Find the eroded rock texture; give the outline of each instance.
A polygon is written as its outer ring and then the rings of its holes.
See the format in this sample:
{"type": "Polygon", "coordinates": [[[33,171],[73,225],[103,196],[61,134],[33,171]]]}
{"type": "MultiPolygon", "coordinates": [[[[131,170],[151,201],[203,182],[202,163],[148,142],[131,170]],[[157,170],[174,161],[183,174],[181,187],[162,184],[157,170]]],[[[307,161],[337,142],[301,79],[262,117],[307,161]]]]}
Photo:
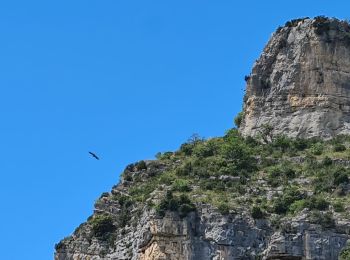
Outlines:
{"type": "MultiPolygon", "coordinates": [[[[166,160],[150,161],[137,166],[133,165],[127,167],[119,184],[114,187],[111,192],[103,194],[96,202],[93,216],[75,230],[72,235],[64,239],[56,245],[55,260],[181,260],[290,259],[313,259],[336,260],[346,244],[350,233],[350,223],[347,218],[331,209],[333,215],[332,219],[327,219],[326,212],[320,212],[317,219],[312,219],[312,212],[306,208],[294,216],[269,214],[269,218],[253,219],[250,208],[253,200],[250,196],[259,195],[261,200],[271,201],[283,195],[283,187],[271,187],[262,179],[266,174],[262,171],[257,171],[257,177],[244,187],[243,192],[236,192],[237,202],[234,210],[227,212],[200,200],[201,192],[197,193],[195,209],[184,216],[175,211],[167,210],[162,216],[155,210],[172,186],[164,177],[162,184],[152,187],[153,178],[188,164],[173,156],[166,160]],[[153,190],[147,198],[140,197],[140,188],[153,190]]],[[[317,136],[328,138],[343,133],[350,133],[350,27],[347,23],[333,19],[317,18],[296,20],[277,30],[265,48],[247,80],[247,90],[244,105],[244,115],[240,130],[245,136],[258,134],[266,125],[270,125],[274,134],[285,134],[292,137],[310,137],[317,136]]],[[[224,175],[214,172],[211,177],[200,174],[192,181],[191,191],[197,191],[201,178],[208,178],[208,182],[218,180],[231,183],[240,182],[242,178],[232,173],[224,175]]],[[[311,195],[313,191],[309,189],[314,177],[307,175],[294,179],[292,185],[303,186],[311,195]]],[[[336,159],[334,162],[349,167],[349,162],[336,159]]],[[[344,196],[348,196],[350,188],[346,181],[344,196]]],[[[300,165],[306,158],[294,158],[300,165]]]]}
{"type": "Polygon", "coordinates": [[[250,76],[246,77],[247,85],[244,106],[244,118],[239,130],[246,136],[253,136],[261,132],[262,125],[271,125],[274,134],[284,134],[291,137],[311,137],[318,136],[324,138],[332,137],[338,134],[348,134],[350,129],[350,27],[348,23],[334,19],[319,18],[313,19],[301,19],[290,22],[284,27],[277,30],[270,39],[261,56],[255,63],[250,76]]]}
{"type": "MultiPolygon", "coordinates": [[[[223,214],[213,205],[202,203],[195,205],[197,210],[188,214],[184,217],[180,217],[178,213],[169,211],[163,216],[159,216],[149,202],[158,203],[165,195],[165,191],[161,188],[154,191],[147,203],[133,204],[127,212],[126,223],[122,223],[126,202],[121,196],[129,196],[134,185],[123,178],[119,184],[113,188],[111,192],[103,194],[100,199],[96,202],[94,215],[76,229],[72,235],[64,239],[56,245],[55,260],[181,260],[215,260],[262,259],[318,259],[329,260],[336,259],[350,237],[350,222],[339,215],[334,215],[334,221],[326,225],[312,224],[310,217],[310,211],[306,209],[294,217],[285,217],[279,220],[278,226],[269,219],[253,219],[248,208],[238,207],[236,211],[228,214],[223,214]],[[93,218],[106,214],[111,217],[116,228],[108,227],[102,235],[96,236],[93,230],[93,218]]],[[[145,181],[151,176],[162,173],[167,167],[156,161],[148,162],[148,169],[140,171],[133,172],[133,176],[140,176],[145,181]]],[[[280,189],[266,186],[266,198],[280,196],[280,189]]],[[[259,183],[260,188],[264,188],[266,184],[259,183]]],[[[244,199],[249,197],[245,194],[244,199]]]]}
{"type": "Polygon", "coordinates": [[[217,260],[258,259],[321,259],[325,260],[338,259],[339,254],[349,237],[348,231],[334,228],[324,230],[321,226],[310,224],[306,220],[294,219],[283,223],[288,229],[274,232],[269,223],[264,220],[254,221],[248,216],[243,215],[229,216],[224,216],[205,205],[200,212],[181,219],[175,214],[169,214],[163,218],[156,218],[149,211],[145,211],[138,224],[134,228],[128,227],[123,235],[119,234],[113,245],[109,246],[98,240],[88,241],[85,234],[76,235],[64,242],[62,247],[56,251],[55,260],[93,260],[111,259],[120,260],[124,259],[143,260],[217,260]]]}

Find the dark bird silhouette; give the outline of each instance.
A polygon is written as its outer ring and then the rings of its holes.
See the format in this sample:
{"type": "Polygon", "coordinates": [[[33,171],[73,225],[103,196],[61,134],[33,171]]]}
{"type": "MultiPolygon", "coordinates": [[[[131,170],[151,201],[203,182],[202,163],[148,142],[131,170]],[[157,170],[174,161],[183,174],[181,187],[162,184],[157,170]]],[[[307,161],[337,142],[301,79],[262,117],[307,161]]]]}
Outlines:
{"type": "Polygon", "coordinates": [[[93,156],[95,159],[99,160],[99,157],[95,154],[94,153],[89,151],[89,154],[93,156]]]}

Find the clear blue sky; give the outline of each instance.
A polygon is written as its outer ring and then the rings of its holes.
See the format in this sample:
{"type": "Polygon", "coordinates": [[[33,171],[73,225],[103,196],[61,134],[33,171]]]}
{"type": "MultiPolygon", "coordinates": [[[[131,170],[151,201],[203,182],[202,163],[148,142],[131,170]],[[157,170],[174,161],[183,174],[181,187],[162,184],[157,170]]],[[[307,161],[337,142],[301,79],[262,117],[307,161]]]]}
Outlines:
{"type": "Polygon", "coordinates": [[[54,244],[69,234],[92,213],[93,204],[102,192],[110,190],[118,181],[120,173],[127,164],[142,159],[152,159],[158,151],[174,150],[193,133],[208,137],[221,135],[233,125],[233,118],[241,109],[245,75],[249,73],[252,65],[273,31],[289,19],[320,14],[349,19],[350,1],[259,1],[181,1],[123,1],[119,0],[81,1],[13,1],[0,2],[0,132],[0,177],[1,212],[0,217],[0,258],[6,260],[44,260],[53,258],[54,244]],[[100,162],[91,158],[87,151],[95,151],[101,158],[100,162]]]}

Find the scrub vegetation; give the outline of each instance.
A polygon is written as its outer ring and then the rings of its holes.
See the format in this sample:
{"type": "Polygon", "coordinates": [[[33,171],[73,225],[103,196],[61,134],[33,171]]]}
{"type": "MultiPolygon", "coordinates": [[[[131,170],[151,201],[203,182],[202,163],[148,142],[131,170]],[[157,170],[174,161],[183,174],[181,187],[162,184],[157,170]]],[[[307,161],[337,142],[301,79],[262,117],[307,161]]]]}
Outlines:
{"type": "Polygon", "coordinates": [[[304,212],[308,215],[311,223],[321,224],[324,228],[334,226],[334,214],[346,216],[349,203],[348,189],[350,170],[348,166],[350,162],[350,136],[338,136],[332,140],[291,138],[281,135],[273,137],[271,127],[265,126],[260,135],[254,138],[241,136],[237,129],[231,129],[222,137],[207,139],[194,135],[175,152],[158,153],[154,161],[141,161],[127,166],[122,176],[122,183],[127,189],[127,193],[104,193],[96,203],[97,208],[102,207],[106,200],[116,203],[119,209],[118,219],[113,219],[108,214],[92,218],[88,222],[92,227],[93,236],[99,238],[109,238],[115,229],[121,229],[132,224],[133,215],[141,214],[142,207],[153,209],[156,215],[161,218],[169,212],[177,213],[181,219],[193,213],[204,204],[210,204],[222,215],[233,214],[240,212],[247,212],[254,219],[267,219],[272,223],[279,218],[295,216],[304,212]]]}

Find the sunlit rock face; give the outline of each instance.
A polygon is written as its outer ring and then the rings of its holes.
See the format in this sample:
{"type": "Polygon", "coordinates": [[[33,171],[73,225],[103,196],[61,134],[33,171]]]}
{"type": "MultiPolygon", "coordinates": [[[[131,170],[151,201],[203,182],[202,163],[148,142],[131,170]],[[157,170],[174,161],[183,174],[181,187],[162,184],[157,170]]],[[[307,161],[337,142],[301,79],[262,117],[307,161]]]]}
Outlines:
{"type": "MultiPolygon", "coordinates": [[[[167,211],[163,216],[159,216],[152,205],[157,205],[166,195],[166,189],[171,188],[160,185],[154,189],[146,203],[134,203],[130,208],[127,215],[123,215],[123,209],[126,205],[126,198],[132,195],[136,188],[143,183],[149,182],[153,176],[159,176],[171,170],[177,162],[147,161],[147,169],[137,170],[127,167],[119,184],[114,186],[110,192],[102,194],[95,204],[94,214],[84,223],[79,226],[73,233],[56,244],[55,260],[220,260],[291,259],[295,260],[310,259],[336,260],[350,237],[350,221],[339,214],[333,214],[333,221],[326,225],[311,223],[309,209],[304,209],[294,216],[286,216],[275,222],[268,218],[253,219],[248,205],[242,204],[237,204],[234,209],[225,213],[209,203],[200,202],[196,203],[196,210],[182,217],[178,212],[167,211]],[[101,233],[97,237],[93,222],[100,216],[109,216],[114,226],[107,225],[108,221],[100,222],[101,233]]],[[[281,187],[272,187],[262,180],[252,183],[246,192],[241,195],[240,200],[252,201],[255,194],[261,194],[261,199],[271,200],[281,196],[281,187]]],[[[345,194],[350,195],[350,185],[348,183],[345,194]]],[[[338,161],[349,165],[349,161],[338,161]]],[[[191,188],[196,190],[196,182],[191,188]]]]}
{"type": "MultiPolygon", "coordinates": [[[[283,186],[296,186],[310,196],[314,194],[313,183],[316,176],[306,174],[273,188],[264,178],[269,174],[258,167],[255,174],[245,174],[243,179],[233,171],[231,176],[226,173],[232,158],[218,157],[198,158],[188,154],[176,157],[176,152],[170,156],[163,159],[128,165],[124,171],[120,183],[112,188],[111,192],[103,193],[96,202],[94,213],[69,236],[60,241],[55,248],[54,260],[221,260],[262,259],[309,260],[313,259],[336,260],[342,250],[350,239],[350,222],[348,217],[336,212],[332,208],[332,218],[327,218],[326,212],[318,212],[316,222],[311,210],[304,208],[294,215],[279,215],[271,212],[274,201],[284,195],[283,186]],[[162,201],[173,188],[173,182],[179,178],[189,178],[190,194],[195,204],[195,210],[189,210],[188,214],[182,215],[177,211],[168,210],[162,214],[158,211],[162,201]],[[219,175],[221,168],[214,168],[213,173],[200,172],[191,178],[192,170],[183,175],[177,175],[175,170],[182,169],[186,165],[192,167],[196,164],[207,159],[210,163],[205,166],[210,169],[217,159],[224,169],[225,175],[219,175]],[[209,187],[201,188],[201,182],[204,178],[210,184],[221,179],[223,184],[230,182],[235,189],[225,190],[219,201],[215,201],[205,195],[212,196],[216,191],[209,187]],[[270,211],[264,218],[253,218],[250,208],[251,204],[260,204],[263,200],[270,211]],[[231,195],[233,204],[232,210],[220,210],[218,205],[231,195]],[[143,191],[152,188],[147,195],[143,191]],[[174,180],[169,177],[175,175],[174,180]],[[240,182],[238,186],[233,182],[240,182]]],[[[293,137],[314,137],[330,138],[338,134],[350,133],[350,26],[345,22],[333,19],[317,18],[295,20],[288,23],[274,34],[254,66],[251,74],[246,77],[247,85],[242,122],[239,129],[244,136],[257,136],[268,124],[275,135],[284,134],[293,137]]],[[[275,166],[280,158],[264,158],[259,155],[255,160],[275,166]]],[[[336,158],[326,172],[336,164],[349,168],[350,160],[336,158]]],[[[348,178],[341,190],[345,200],[350,194],[350,184],[348,178]]],[[[295,157],[287,159],[288,164],[296,160],[298,164],[307,161],[306,157],[295,157]]],[[[347,199],[345,206],[347,214],[350,207],[347,199]]],[[[332,191],[324,198],[328,199],[337,190],[332,191]]],[[[322,165],[315,157],[315,165],[322,165]]]]}
{"type": "Polygon", "coordinates": [[[318,136],[324,138],[329,138],[339,134],[350,134],[350,25],[346,22],[334,19],[321,18],[309,19],[298,19],[288,23],[284,27],[278,29],[272,36],[259,59],[255,63],[250,75],[246,77],[247,83],[244,105],[244,115],[240,130],[244,136],[253,136],[259,133],[263,125],[271,125],[274,134],[282,134],[292,137],[311,137],[318,136]]]}

